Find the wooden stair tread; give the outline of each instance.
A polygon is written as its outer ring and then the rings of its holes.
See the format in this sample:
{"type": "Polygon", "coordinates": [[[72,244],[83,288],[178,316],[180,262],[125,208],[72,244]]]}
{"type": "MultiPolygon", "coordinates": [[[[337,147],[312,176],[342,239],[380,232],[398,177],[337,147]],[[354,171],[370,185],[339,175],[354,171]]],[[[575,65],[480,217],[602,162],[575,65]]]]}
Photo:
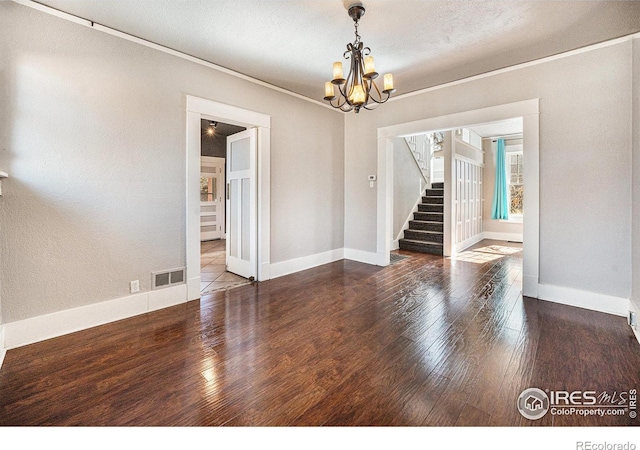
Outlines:
{"type": "Polygon", "coordinates": [[[402,238],[397,242],[402,242],[414,244],[418,245],[422,245],[433,246],[442,247],[443,245],[442,243],[432,242],[421,241],[417,240],[407,239],[402,238]]]}
{"type": "Polygon", "coordinates": [[[440,231],[423,230],[419,229],[408,228],[408,229],[404,231],[410,231],[420,233],[431,234],[435,234],[440,235],[444,233],[440,231]]]}

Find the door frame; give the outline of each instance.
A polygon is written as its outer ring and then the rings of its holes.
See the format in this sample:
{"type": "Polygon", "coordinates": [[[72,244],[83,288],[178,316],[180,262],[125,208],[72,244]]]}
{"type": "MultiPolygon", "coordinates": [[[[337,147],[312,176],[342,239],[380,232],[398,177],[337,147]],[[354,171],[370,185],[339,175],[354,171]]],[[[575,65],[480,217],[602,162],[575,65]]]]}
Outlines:
{"type": "Polygon", "coordinates": [[[419,120],[401,124],[378,128],[378,164],[376,265],[387,266],[390,262],[390,238],[392,227],[393,175],[393,138],[409,135],[482,124],[519,117],[523,118],[524,177],[526,181],[524,192],[524,204],[527,211],[523,226],[523,295],[538,299],[539,273],[539,119],[539,98],[419,120]]]}
{"type": "Polygon", "coordinates": [[[256,154],[257,186],[257,237],[257,281],[270,280],[270,140],[271,116],[245,109],[186,94],[186,241],[186,272],[188,300],[200,299],[200,199],[199,190],[201,143],[201,127],[200,122],[202,118],[244,127],[257,129],[257,150],[256,154]]]}

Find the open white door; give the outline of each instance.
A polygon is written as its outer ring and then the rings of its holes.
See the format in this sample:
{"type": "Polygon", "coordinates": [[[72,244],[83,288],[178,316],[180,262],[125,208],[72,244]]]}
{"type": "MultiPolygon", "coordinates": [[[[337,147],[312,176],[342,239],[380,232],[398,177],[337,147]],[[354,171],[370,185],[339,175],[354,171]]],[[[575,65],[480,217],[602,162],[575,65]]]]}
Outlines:
{"type": "Polygon", "coordinates": [[[257,146],[257,130],[253,128],[227,137],[227,205],[226,228],[227,232],[226,247],[226,262],[228,271],[249,279],[257,279],[257,228],[256,224],[257,212],[256,158],[257,146]]]}

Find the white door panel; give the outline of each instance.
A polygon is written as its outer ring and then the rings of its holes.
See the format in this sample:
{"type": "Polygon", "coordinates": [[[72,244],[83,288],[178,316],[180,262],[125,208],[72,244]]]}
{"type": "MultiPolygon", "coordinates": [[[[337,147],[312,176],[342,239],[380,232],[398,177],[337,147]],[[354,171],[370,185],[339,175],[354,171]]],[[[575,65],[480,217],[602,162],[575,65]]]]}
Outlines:
{"type": "Polygon", "coordinates": [[[201,241],[224,238],[225,218],[224,192],[225,158],[207,157],[201,157],[200,197],[201,204],[200,213],[201,241]]]}
{"type": "Polygon", "coordinates": [[[227,270],[246,278],[257,278],[257,231],[256,227],[257,211],[256,157],[257,145],[257,134],[256,129],[250,129],[227,137],[227,235],[226,247],[227,257],[227,270]]]}

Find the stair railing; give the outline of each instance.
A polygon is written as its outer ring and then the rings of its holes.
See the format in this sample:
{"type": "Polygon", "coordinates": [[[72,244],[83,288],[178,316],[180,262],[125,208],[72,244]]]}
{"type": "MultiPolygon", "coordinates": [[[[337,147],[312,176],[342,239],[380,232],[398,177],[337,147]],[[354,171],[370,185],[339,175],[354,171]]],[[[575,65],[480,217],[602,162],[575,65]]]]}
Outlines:
{"type": "Polygon", "coordinates": [[[431,143],[431,139],[429,134],[425,134],[421,135],[415,135],[404,138],[407,145],[410,150],[419,169],[428,187],[431,185],[431,162],[433,155],[431,143]]]}

